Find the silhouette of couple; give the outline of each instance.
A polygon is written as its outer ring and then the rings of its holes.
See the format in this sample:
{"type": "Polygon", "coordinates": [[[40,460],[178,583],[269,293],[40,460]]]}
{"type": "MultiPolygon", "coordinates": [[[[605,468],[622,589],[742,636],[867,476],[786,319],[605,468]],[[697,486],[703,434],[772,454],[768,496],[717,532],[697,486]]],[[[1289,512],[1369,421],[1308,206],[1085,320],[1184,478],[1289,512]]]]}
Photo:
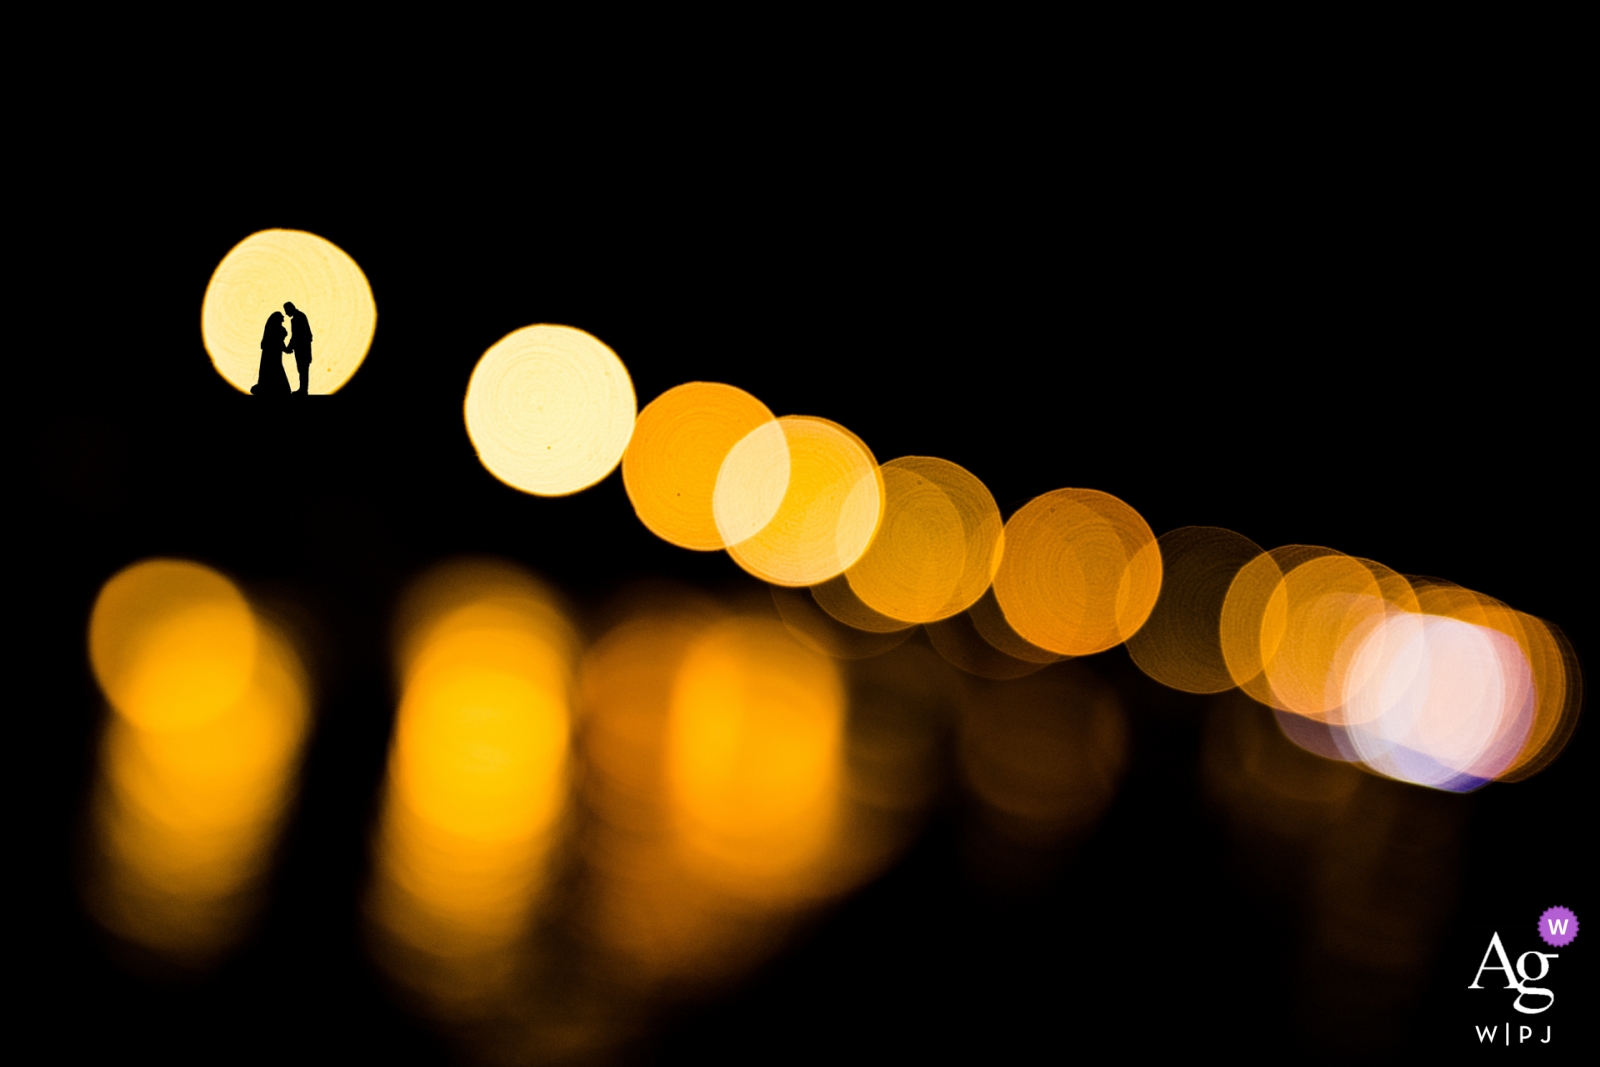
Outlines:
{"type": "Polygon", "coordinates": [[[292,333],[284,327],[284,313],[274,312],[267,321],[261,343],[261,358],[257,382],[251,389],[252,394],[260,396],[291,396],[290,386],[280,357],[285,351],[294,353],[299,377],[299,386],[294,395],[308,395],[309,370],[312,359],[312,335],[307,316],[291,302],[286,302],[283,306],[291,321],[292,333]]]}

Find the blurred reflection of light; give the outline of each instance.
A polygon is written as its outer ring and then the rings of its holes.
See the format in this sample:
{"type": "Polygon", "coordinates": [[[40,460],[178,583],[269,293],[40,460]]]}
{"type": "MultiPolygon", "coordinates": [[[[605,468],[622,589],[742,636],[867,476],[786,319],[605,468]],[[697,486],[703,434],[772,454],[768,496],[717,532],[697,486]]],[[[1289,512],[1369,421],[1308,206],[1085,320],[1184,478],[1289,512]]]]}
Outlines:
{"type": "MultiPolygon", "coordinates": [[[[201,325],[203,341],[217,371],[237,389],[248,394],[258,378],[263,327],[272,313],[281,313],[285,302],[291,302],[308,316],[315,338],[309,393],[334,393],[354,375],[368,353],[375,330],[376,310],[370,286],[359,266],[342,249],[314,234],[290,230],[269,230],[250,235],[229,251],[214,271],[203,299],[201,325]]],[[[298,381],[295,367],[286,367],[290,382],[298,381]]]]}
{"type": "Polygon", "coordinates": [[[798,645],[776,621],[738,618],[711,628],[688,648],[674,684],[667,735],[666,768],[675,825],[686,858],[703,877],[753,899],[780,899],[807,895],[837,826],[845,703],[842,683],[832,662],[798,645]]]}
{"type": "Polygon", "coordinates": [[[372,915],[382,935],[385,959],[403,981],[423,990],[440,1010],[469,1009],[501,993],[516,962],[516,945],[527,929],[546,877],[547,860],[566,808],[570,670],[575,636],[543,586],[505,564],[462,564],[435,573],[413,592],[400,642],[401,691],[379,832],[372,915]]]}
{"type": "MultiPolygon", "coordinates": [[[[1003,680],[1022,677],[1037,671],[1059,658],[1049,653],[1049,659],[1035,656],[1025,659],[1004,652],[982,634],[975,623],[973,610],[946,619],[927,624],[925,628],[931,645],[945,661],[969,674],[992,680],[1003,680]]],[[[1018,645],[1027,645],[1018,637],[1018,645]]]]}
{"type": "MultiPolygon", "coordinates": [[[[1202,753],[1202,776],[1208,795],[1228,811],[1241,833],[1267,833],[1274,838],[1304,840],[1325,829],[1360,785],[1362,773],[1347,764],[1320,758],[1286,739],[1268,710],[1236,693],[1217,698],[1207,718],[1202,753]]],[[[1306,721],[1288,714],[1282,718],[1295,722],[1306,721]]]]}
{"type": "Polygon", "coordinates": [[[1156,602],[1162,578],[1161,555],[1153,532],[1136,511],[1112,495],[1093,490],[1062,488],[1034,499],[1012,516],[1005,526],[1005,549],[993,584],[996,597],[1012,627],[1029,642],[1061,655],[1084,655],[1102,651],[1123,642],[1141,627],[1156,602]]]}
{"type": "Polygon", "coordinates": [[[883,614],[867,604],[859,597],[845,575],[841,575],[827,581],[810,587],[812,598],[828,615],[850,627],[874,633],[891,633],[908,630],[916,624],[883,614]]]}
{"type": "Polygon", "coordinates": [[[636,400],[629,372],[611,349],[586,332],[565,326],[535,325],[516,330],[489,348],[480,359],[469,381],[464,407],[466,429],[483,465],[503,482],[527,493],[557,497],[577,492],[603,480],[621,460],[634,428],[636,400]]]}
{"type": "Polygon", "coordinates": [[[1223,605],[1233,579],[1245,565],[1263,551],[1242,535],[1216,527],[1185,527],[1168,532],[1158,539],[1163,568],[1161,590],[1148,621],[1126,642],[1131,659],[1149,676],[1167,686],[1191,693],[1216,693],[1236,685],[1223,657],[1220,628],[1223,605]]]}
{"type": "Polygon", "coordinates": [[[97,679],[116,713],[102,743],[102,782],[93,805],[97,850],[90,900],[95,912],[111,930],[166,957],[193,965],[207,964],[241,937],[277,834],[307,726],[309,709],[306,679],[296,656],[277,629],[257,617],[229,580],[197,563],[153,559],[133,566],[108,581],[97,601],[90,622],[90,654],[97,679]]]}
{"type": "Polygon", "coordinates": [[[991,588],[971,605],[966,613],[976,631],[983,640],[1008,656],[1030,663],[1045,665],[1062,660],[1062,656],[1033,644],[1017,633],[1006,618],[991,588]]]}
{"type": "Polygon", "coordinates": [[[583,658],[580,689],[585,724],[582,736],[589,771],[584,780],[584,794],[596,817],[585,851],[595,869],[591,922],[602,946],[621,959],[637,984],[649,987],[672,976],[713,976],[738,965],[756,946],[759,932],[740,909],[731,908],[686,872],[674,849],[665,763],[666,738],[673,684],[688,649],[722,616],[716,609],[681,599],[678,605],[642,611],[605,635],[583,658]]]}
{"type": "MultiPolygon", "coordinates": [[[[905,642],[915,631],[914,627],[896,622],[884,629],[862,629],[842,622],[820,606],[817,590],[844,583],[837,578],[809,590],[773,585],[768,587],[782,622],[796,640],[809,649],[835,658],[853,660],[877,656],[905,642]]],[[[861,605],[860,612],[870,611],[861,605]]]]}
{"type": "Polygon", "coordinates": [[[1348,737],[1349,729],[1341,724],[1308,718],[1278,709],[1273,709],[1274,717],[1285,738],[1306,751],[1329,760],[1341,762],[1357,762],[1354,747],[1348,737]]]}
{"type": "Polygon", "coordinates": [[[1127,729],[1124,712],[1112,689],[1081,664],[1058,664],[1022,679],[997,684],[971,683],[961,718],[960,765],[965,782],[997,818],[993,822],[1003,833],[1029,845],[1051,845],[1095,823],[1113,799],[1127,760],[1127,729]]]}
{"type": "Polygon", "coordinates": [[[866,604],[888,616],[914,623],[933,622],[967,609],[989,587],[1001,559],[1002,525],[999,510],[985,485],[964,468],[939,458],[912,456],[894,460],[881,467],[885,490],[885,515],[867,552],[845,573],[850,586],[866,604]]]}
{"type": "Polygon", "coordinates": [[[590,925],[633,983],[652,989],[664,982],[699,984],[737,973],[774,946],[775,939],[798,912],[861,881],[906,842],[914,816],[928,805],[938,778],[939,742],[952,689],[947,669],[923,649],[903,647],[863,665],[851,686],[859,704],[846,713],[846,682],[828,660],[799,646],[772,619],[732,616],[680,596],[674,604],[648,604],[602,638],[584,658],[582,676],[584,794],[594,815],[582,852],[592,863],[590,925]]]}
{"type": "Polygon", "coordinates": [[[778,420],[788,457],[787,479],[780,502],[764,525],[756,526],[779,485],[785,482],[776,442],[770,430],[761,426],[731,451],[719,475],[713,503],[719,527],[727,541],[729,554],[745,570],[770,583],[792,586],[814,585],[841,574],[862,556],[876,532],[883,509],[883,481],[871,452],[859,438],[835,423],[812,417],[788,416],[778,420]]]}
{"type": "Polygon", "coordinates": [[[1327,828],[1312,838],[1301,976],[1302,1024],[1318,1047],[1334,1050],[1382,1051],[1403,1044],[1406,1020],[1427,988],[1427,978],[1461,878],[1461,826],[1466,812],[1453,796],[1365,776],[1327,828]]]}
{"type": "MultiPolygon", "coordinates": [[[[1273,724],[1273,714],[1238,693],[1217,696],[1207,719],[1201,771],[1208,796],[1227,813],[1236,862],[1255,885],[1289,898],[1307,920],[1293,932],[1301,966],[1283,977],[1299,1019],[1319,1047],[1373,1052],[1398,1044],[1405,1034],[1397,1025],[1411,1010],[1450,908],[1459,872],[1459,829],[1464,812],[1456,798],[1363,774],[1348,764],[1322,760],[1291,745],[1273,724]]],[[[1328,724],[1280,712],[1278,722],[1327,729],[1328,724]]]]}
{"type": "MultiPolygon", "coordinates": [[[[728,384],[693,382],[677,386],[654,399],[640,414],[622,463],[623,484],[639,518],[654,533],[677,546],[699,551],[725,548],[727,543],[717,526],[712,500],[720,469],[734,446],[760,427],[774,425],[774,415],[755,397],[728,384]]],[[[773,496],[770,510],[775,512],[787,483],[786,473],[773,496]]],[[[772,457],[782,471],[787,469],[787,449],[772,457]]],[[[770,519],[770,513],[748,523],[758,529],[770,519]]]]}
{"type": "Polygon", "coordinates": [[[915,814],[927,808],[943,781],[944,739],[957,717],[961,678],[929,649],[908,643],[876,658],[851,665],[849,676],[851,706],[846,748],[848,790],[865,810],[878,813],[915,814]]]}
{"type": "Polygon", "coordinates": [[[253,613],[240,591],[227,578],[199,564],[175,560],[150,560],[125,569],[104,585],[93,610],[89,634],[91,662],[102,689],[120,715],[144,729],[162,730],[199,725],[234,707],[254,677],[259,630],[253,613]]]}

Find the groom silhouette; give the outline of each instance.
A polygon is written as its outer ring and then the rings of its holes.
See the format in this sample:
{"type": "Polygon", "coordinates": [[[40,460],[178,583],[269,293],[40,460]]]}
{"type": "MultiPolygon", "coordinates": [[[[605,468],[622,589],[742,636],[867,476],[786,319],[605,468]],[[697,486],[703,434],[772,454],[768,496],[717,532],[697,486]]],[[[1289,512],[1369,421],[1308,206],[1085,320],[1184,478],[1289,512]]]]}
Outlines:
{"type": "Polygon", "coordinates": [[[291,334],[286,348],[294,354],[299,376],[299,383],[295,395],[308,395],[309,370],[312,359],[312,334],[307,317],[304,312],[298,310],[292,302],[286,302],[283,306],[291,321],[291,334]]]}

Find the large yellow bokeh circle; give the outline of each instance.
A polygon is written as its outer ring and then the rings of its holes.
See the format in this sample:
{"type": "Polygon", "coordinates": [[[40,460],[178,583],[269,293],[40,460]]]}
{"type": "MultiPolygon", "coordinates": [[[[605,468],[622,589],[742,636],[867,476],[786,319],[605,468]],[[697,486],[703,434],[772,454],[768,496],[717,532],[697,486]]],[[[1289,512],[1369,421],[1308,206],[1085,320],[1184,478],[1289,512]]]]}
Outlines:
{"type": "Polygon", "coordinates": [[[625,366],[612,350],[585,331],[565,326],[533,325],[513,332],[484,352],[468,384],[464,412],[468,433],[485,467],[501,481],[528,493],[553,497],[573,493],[599,482],[619,464],[633,433],[637,411],[635,391],[625,366]]]}
{"type": "MultiPolygon", "coordinates": [[[[217,371],[235,388],[248,393],[259,378],[262,338],[269,317],[289,301],[305,314],[313,336],[309,393],[333,394],[355,374],[370,348],[375,329],[376,307],[367,278],[352,258],[334,244],[312,233],[290,230],[269,230],[250,235],[228,252],[214,272],[204,295],[201,324],[203,341],[217,371]]],[[[293,354],[280,356],[291,388],[298,388],[298,371],[293,354]]]]}

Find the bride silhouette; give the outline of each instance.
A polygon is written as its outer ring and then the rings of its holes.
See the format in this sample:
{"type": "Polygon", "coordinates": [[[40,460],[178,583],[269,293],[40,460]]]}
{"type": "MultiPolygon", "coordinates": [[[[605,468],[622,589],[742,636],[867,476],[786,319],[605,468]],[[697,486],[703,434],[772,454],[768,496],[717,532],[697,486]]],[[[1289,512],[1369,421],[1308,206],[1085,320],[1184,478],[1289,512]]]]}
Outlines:
{"type": "Polygon", "coordinates": [[[287,349],[286,345],[287,331],[283,324],[284,316],[281,312],[274,312],[267,320],[261,342],[261,358],[257,382],[251,389],[252,394],[260,396],[289,396],[291,391],[286,373],[283,368],[281,356],[287,349]]]}

